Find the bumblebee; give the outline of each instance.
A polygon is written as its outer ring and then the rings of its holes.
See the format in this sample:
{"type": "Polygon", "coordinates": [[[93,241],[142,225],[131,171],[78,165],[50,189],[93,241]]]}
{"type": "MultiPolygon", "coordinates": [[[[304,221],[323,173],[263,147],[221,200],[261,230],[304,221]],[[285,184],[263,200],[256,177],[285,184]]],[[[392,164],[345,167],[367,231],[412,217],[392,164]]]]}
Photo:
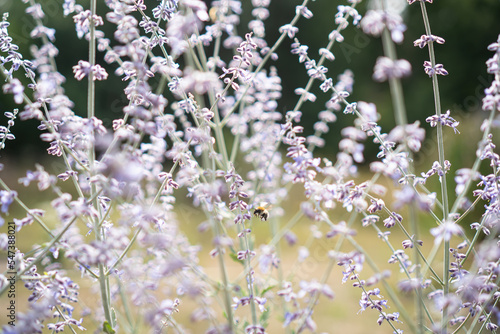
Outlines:
{"type": "Polygon", "coordinates": [[[209,16],[213,23],[214,21],[214,24],[217,20],[218,16],[218,8],[216,7],[211,7],[208,13],[209,13],[209,16]]]}
{"type": "Polygon", "coordinates": [[[267,209],[266,208],[262,206],[258,206],[253,212],[254,216],[258,217],[262,220],[260,221],[267,221],[269,217],[269,213],[267,209]]]}

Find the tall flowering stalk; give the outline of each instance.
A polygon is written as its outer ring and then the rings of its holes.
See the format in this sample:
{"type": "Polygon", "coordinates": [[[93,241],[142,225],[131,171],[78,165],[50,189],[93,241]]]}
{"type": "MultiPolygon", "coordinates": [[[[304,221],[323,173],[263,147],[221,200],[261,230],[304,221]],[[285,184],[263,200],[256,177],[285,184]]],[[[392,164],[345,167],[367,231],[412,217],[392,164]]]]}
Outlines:
{"type": "MultiPolygon", "coordinates": [[[[47,153],[61,161],[55,171],[39,162],[13,185],[0,174],[1,226],[11,219],[17,232],[41,227],[44,234],[34,246],[13,242],[12,234],[0,233],[0,248],[7,252],[7,270],[0,274],[0,296],[7,298],[13,284],[28,291],[28,307],[2,328],[4,333],[80,332],[91,328],[104,333],[139,332],[274,333],[336,332],[317,315],[336,303],[333,278],[337,272],[341,283],[349,282],[359,292],[359,312],[373,313],[383,332],[478,333],[498,330],[499,202],[498,156],[493,133],[500,109],[500,37],[487,48],[495,54],[487,63],[487,71],[494,79],[485,92],[482,109],[491,113],[481,126],[482,136],[473,165],[458,168],[445,158],[444,132],[460,135],[453,109],[443,112],[437,76],[449,74],[436,60],[435,45],[446,43],[443,37],[433,35],[427,11],[432,0],[408,0],[403,7],[386,0],[371,1],[365,14],[360,12],[359,0],[349,0],[337,5],[333,28],[325,32],[325,45],[315,51],[303,42],[300,26],[316,19],[306,0],[295,6],[295,15],[279,29],[277,41],[267,39],[266,20],[272,17],[269,0],[237,1],[161,0],[154,4],[141,0],[105,0],[106,12],[98,12],[98,2],[63,1],[63,15],[72,17],[77,37],[88,44],[88,56],[72,60],[74,81],[87,81],[86,116],[76,115],[75,104],[64,90],[65,80],[72,80],[57,70],[56,30],[45,26],[43,6],[34,0],[22,0],[34,24],[31,37],[40,41],[32,46],[33,60],[26,60],[8,29],[16,23],[4,12],[0,24],[0,69],[5,80],[1,88],[20,107],[4,113],[7,126],[0,126],[0,150],[14,140],[18,122],[33,118],[39,122],[40,139],[48,144],[47,153]],[[370,60],[374,67],[372,78],[380,85],[387,81],[396,127],[384,129],[375,103],[353,100],[354,74],[348,68],[335,78],[328,74],[349,29],[382,39],[383,54],[370,60]],[[431,79],[434,95],[434,113],[409,124],[402,83],[418,66],[396,56],[399,44],[405,43],[406,26],[401,11],[414,9],[419,1],[426,33],[412,44],[430,51],[422,69],[431,79]],[[298,101],[284,113],[281,104],[283,67],[279,55],[290,51],[299,65],[291,70],[307,73],[307,82],[294,90],[298,101]],[[111,72],[123,80],[121,113],[108,125],[96,103],[111,72]],[[438,160],[424,170],[417,173],[414,161],[426,140],[425,124],[435,128],[438,160]],[[51,192],[50,205],[25,198],[23,188],[35,184],[38,191],[51,192]],[[341,135],[335,157],[322,157],[316,148],[332,148],[328,134],[332,129],[341,135]],[[379,151],[373,161],[366,161],[365,148],[372,142],[379,151]],[[450,171],[455,170],[455,203],[447,185],[450,171]],[[481,220],[473,223],[468,213],[484,204],[481,220]],[[106,24],[114,28],[111,37],[98,29],[106,24]],[[317,94],[327,94],[325,106],[318,106],[317,94]],[[334,123],[340,117],[350,124],[341,129],[334,123]],[[373,250],[381,246],[391,254],[388,258],[373,250]],[[483,160],[488,161],[490,172],[479,172],[483,160]],[[302,120],[318,117],[310,130],[302,120]],[[191,241],[199,232],[205,241],[197,245],[191,241]],[[408,310],[406,296],[413,298],[415,310],[408,310]],[[440,187],[440,196],[429,190],[436,181],[440,187]],[[250,7],[248,26],[242,11],[250,7]],[[466,234],[463,223],[469,224],[473,233],[466,234]],[[358,234],[374,237],[368,244],[358,234]],[[90,291],[99,296],[89,303],[90,291]]],[[[10,169],[7,159],[0,168],[10,169]]]]}

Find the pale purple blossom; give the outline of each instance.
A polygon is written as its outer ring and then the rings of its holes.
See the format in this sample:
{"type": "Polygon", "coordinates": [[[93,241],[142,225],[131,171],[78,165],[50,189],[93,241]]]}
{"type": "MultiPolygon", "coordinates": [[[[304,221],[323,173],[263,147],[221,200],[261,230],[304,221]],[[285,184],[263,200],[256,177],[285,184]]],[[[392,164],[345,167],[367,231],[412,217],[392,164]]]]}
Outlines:
{"type": "Polygon", "coordinates": [[[344,36],[337,30],[335,30],[331,32],[328,37],[330,41],[335,41],[339,43],[342,43],[344,40],[344,36]]]}
{"type": "Polygon", "coordinates": [[[417,47],[421,48],[425,47],[428,43],[433,42],[435,42],[439,44],[444,44],[445,42],[445,40],[441,37],[433,35],[422,35],[420,38],[414,41],[414,46],[419,46],[417,47]]]}
{"type": "Polygon", "coordinates": [[[316,95],[312,93],[307,91],[303,88],[296,88],[294,92],[297,95],[303,96],[304,100],[308,101],[315,102],[316,98],[316,95]]]}
{"type": "Polygon", "coordinates": [[[153,17],[156,19],[160,18],[165,21],[166,21],[170,20],[173,16],[177,9],[177,1],[161,1],[161,3],[153,9],[153,17]]]}
{"type": "Polygon", "coordinates": [[[477,180],[479,177],[479,173],[468,168],[461,168],[456,171],[456,175],[454,179],[456,183],[455,192],[458,195],[462,193],[465,189],[465,186],[468,182],[477,180]]]}
{"type": "Polygon", "coordinates": [[[395,223],[401,223],[403,219],[403,217],[397,213],[396,212],[392,212],[390,216],[387,218],[383,220],[385,228],[391,228],[397,224],[395,223]]]}
{"type": "Polygon", "coordinates": [[[14,102],[18,104],[22,104],[24,100],[24,87],[21,83],[17,78],[13,78],[9,83],[5,83],[3,86],[3,92],[5,93],[9,93],[13,94],[14,100],[14,102]]]}
{"type": "Polygon", "coordinates": [[[319,49],[319,53],[322,57],[323,56],[330,61],[334,61],[335,59],[335,57],[333,53],[329,50],[325,48],[321,48],[319,49]]]}
{"type": "Polygon", "coordinates": [[[380,82],[385,81],[391,78],[401,78],[409,76],[411,73],[411,65],[406,59],[392,60],[386,57],[379,57],[374,68],[373,79],[380,82]]]}
{"type": "Polygon", "coordinates": [[[292,39],[293,37],[294,39],[295,35],[299,30],[298,28],[291,25],[291,24],[288,24],[284,25],[279,28],[279,32],[283,34],[284,33],[286,33],[288,37],[292,39]]]}
{"type": "Polygon", "coordinates": [[[377,309],[380,313],[384,309],[388,308],[387,303],[388,302],[380,293],[380,289],[376,288],[375,289],[362,292],[361,297],[359,303],[360,307],[361,307],[358,313],[362,312],[368,309],[377,309]]]}
{"type": "MultiPolygon", "coordinates": [[[[403,249],[412,248],[414,247],[414,243],[419,244],[417,245],[421,246],[423,245],[423,241],[420,240],[414,241],[410,239],[407,239],[402,242],[403,249]]],[[[413,239],[413,236],[412,237],[413,239]]]]}
{"type": "Polygon", "coordinates": [[[406,25],[404,24],[402,19],[400,15],[394,12],[385,11],[381,10],[369,10],[365,15],[361,21],[361,27],[363,31],[367,34],[379,37],[381,35],[384,29],[388,29],[390,31],[392,40],[396,43],[401,43],[404,37],[403,34],[406,29],[406,25]]]}
{"type": "Polygon", "coordinates": [[[426,74],[428,74],[429,77],[432,77],[434,75],[441,75],[445,76],[449,74],[448,73],[444,68],[442,64],[437,64],[433,66],[432,65],[430,61],[425,61],[423,67],[424,65],[424,70],[426,74]]]}
{"type": "Polygon", "coordinates": [[[347,19],[348,17],[352,17],[353,21],[353,23],[356,27],[358,25],[362,17],[354,7],[355,6],[348,6],[341,5],[337,6],[337,12],[335,16],[335,22],[338,26],[338,29],[345,29],[347,26],[347,19]]]}
{"type": "Polygon", "coordinates": [[[356,235],[356,231],[347,227],[346,221],[342,221],[337,224],[331,226],[331,229],[326,235],[327,238],[331,238],[336,236],[339,235],[348,236],[352,236],[356,235]]]}
{"type": "Polygon", "coordinates": [[[415,122],[404,126],[397,126],[387,135],[386,140],[392,142],[405,144],[414,152],[418,152],[420,149],[425,138],[425,130],[420,127],[420,121],[415,122]]]}
{"type": "Polygon", "coordinates": [[[426,179],[435,174],[437,174],[438,175],[440,179],[450,170],[451,166],[450,162],[447,160],[444,161],[444,166],[440,166],[442,165],[437,161],[434,161],[432,167],[428,172],[424,173],[422,173],[422,177],[426,179]]]}
{"type": "Polygon", "coordinates": [[[77,65],[73,66],[73,71],[75,75],[75,78],[80,81],[91,73],[93,74],[92,76],[93,80],[106,80],[108,75],[105,69],[103,68],[99,65],[98,64],[91,66],[89,62],[81,60],[80,60],[77,65]]]}
{"type": "Polygon", "coordinates": [[[301,6],[296,6],[296,14],[300,14],[301,15],[307,19],[309,19],[313,17],[313,13],[305,6],[303,6],[299,5],[301,6]]]}
{"type": "MultiPolygon", "coordinates": [[[[8,210],[10,206],[14,201],[14,200],[17,196],[17,192],[13,191],[0,190],[0,199],[1,209],[0,209],[3,215],[4,214],[8,214],[8,210]]],[[[0,226],[4,226],[3,225],[5,221],[2,214],[2,216],[0,218],[0,226]]]]}
{"type": "Polygon", "coordinates": [[[293,54],[297,54],[299,57],[299,62],[301,63],[305,62],[308,58],[307,52],[308,48],[308,46],[306,45],[301,45],[301,44],[297,42],[293,42],[291,46],[292,48],[291,53],[293,54]]]}
{"type": "Polygon", "coordinates": [[[447,241],[451,240],[451,237],[455,235],[459,236],[463,235],[463,230],[461,226],[450,220],[446,220],[446,221],[442,223],[437,227],[431,229],[430,232],[434,237],[434,243],[439,244],[442,240],[447,241]]]}
{"type": "MultiPolygon", "coordinates": [[[[374,213],[378,211],[381,211],[385,206],[385,204],[383,200],[381,199],[372,199],[370,200],[372,204],[368,207],[367,211],[370,213],[374,213]]],[[[369,220],[373,221],[373,218],[369,220]]],[[[378,221],[378,218],[375,220],[378,221]]],[[[365,224],[368,224],[368,220],[367,223],[365,224]]],[[[376,217],[378,217],[377,215],[376,217]]]]}
{"type": "Polygon", "coordinates": [[[92,16],[91,10],[86,10],[80,12],[73,16],[73,21],[75,22],[78,38],[82,38],[82,37],[89,32],[89,28],[92,21],[94,26],[98,26],[103,25],[103,18],[97,15],[92,16]]]}
{"type": "Polygon", "coordinates": [[[384,321],[385,320],[389,322],[389,321],[402,323],[399,319],[399,312],[389,313],[391,314],[386,314],[385,312],[381,312],[378,319],[377,318],[377,323],[381,326],[384,321]]]}
{"type": "Polygon", "coordinates": [[[439,123],[444,126],[446,126],[451,127],[454,131],[456,133],[460,133],[457,129],[458,124],[459,126],[459,122],[454,119],[454,118],[450,116],[450,110],[447,110],[446,114],[436,115],[430,116],[426,118],[426,122],[430,123],[431,126],[434,127],[439,123]]]}

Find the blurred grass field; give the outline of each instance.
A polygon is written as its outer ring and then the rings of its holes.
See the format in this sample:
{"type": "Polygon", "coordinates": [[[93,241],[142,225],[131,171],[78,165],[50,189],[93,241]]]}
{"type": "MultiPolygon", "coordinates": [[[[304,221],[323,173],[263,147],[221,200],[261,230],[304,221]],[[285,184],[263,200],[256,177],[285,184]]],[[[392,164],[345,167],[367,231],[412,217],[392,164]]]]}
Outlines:
{"type": "MultiPolygon", "coordinates": [[[[351,286],[352,282],[341,284],[343,268],[335,264],[327,282],[335,293],[335,297],[332,301],[321,295],[319,303],[315,308],[314,317],[319,329],[334,333],[338,331],[347,330],[353,333],[365,333],[368,327],[372,333],[387,333],[389,327],[375,325],[379,313],[369,309],[360,314],[358,302],[362,291],[351,286]]],[[[306,218],[302,218],[292,230],[298,237],[297,246],[291,247],[282,240],[280,264],[286,281],[293,282],[296,288],[301,280],[321,280],[330,261],[326,253],[335,247],[336,239],[311,239],[311,230],[312,222],[306,218]],[[310,257],[301,263],[297,262],[298,246],[311,242],[310,257]]],[[[196,244],[202,247],[200,254],[200,264],[208,276],[220,282],[220,272],[217,259],[209,256],[209,252],[213,247],[207,234],[198,232],[198,224],[203,220],[204,214],[181,200],[177,214],[180,221],[180,226],[192,244],[196,244]]],[[[380,270],[395,269],[395,265],[386,264],[392,252],[377,236],[372,228],[360,228],[355,240],[380,264],[380,270]]],[[[100,303],[96,283],[88,278],[81,279],[78,273],[72,269],[69,261],[63,261],[65,268],[80,286],[81,308],[86,309],[100,303]]],[[[51,239],[37,224],[22,229],[17,235],[17,246],[27,254],[34,244],[43,244],[51,239]]],[[[190,319],[190,313],[198,306],[196,302],[183,299],[179,308],[180,312],[175,315],[175,320],[191,333],[200,333],[202,328],[206,328],[206,323],[195,324],[190,319]]],[[[270,242],[272,238],[270,223],[253,218],[251,228],[255,238],[254,243],[256,249],[261,244],[270,242]]],[[[244,286],[243,266],[226,256],[227,271],[232,282],[244,286]],[[238,277],[240,281],[233,281],[238,277]]],[[[285,332],[282,326],[283,314],[270,312],[268,333],[285,332]]],[[[27,306],[26,300],[30,293],[18,282],[18,309],[21,313],[27,306]]],[[[35,206],[47,211],[45,221],[54,226],[55,216],[49,202],[42,200],[35,206]]],[[[413,307],[412,298],[403,295],[399,296],[410,312],[413,307]]],[[[403,240],[403,234],[395,228],[391,231],[393,240],[403,240]]],[[[373,272],[366,264],[360,278],[367,279],[373,272]]],[[[277,224],[283,227],[292,216],[285,214],[277,224]]],[[[35,193],[31,186],[19,193],[20,197],[35,193]]],[[[98,323],[84,322],[90,332],[99,327],[98,323]]],[[[355,248],[346,241],[341,250],[348,252],[355,248]]],[[[8,218],[16,217],[20,218],[24,215],[16,209],[8,218]]],[[[390,282],[396,284],[403,275],[391,276],[390,282]]],[[[235,313],[236,317],[249,309],[240,308],[235,313]]],[[[282,287],[276,286],[269,293],[276,293],[282,287]]],[[[426,245],[432,245],[432,239],[423,239],[426,245]]],[[[87,228],[79,221],[82,234],[87,228]]],[[[222,322],[222,308],[219,304],[219,317],[222,322]]],[[[273,310],[277,305],[265,305],[273,310]]],[[[299,203],[288,206],[297,208],[299,203]]],[[[323,232],[328,232],[327,227],[323,226],[323,232]]],[[[396,312],[393,308],[386,312],[396,312]]],[[[71,333],[68,329],[63,333],[71,333]]],[[[383,291],[382,296],[388,297],[383,291]]],[[[333,221],[338,221],[333,217],[333,221]]]]}
{"type": "MultiPolygon", "coordinates": [[[[335,264],[327,282],[336,295],[332,301],[321,295],[312,317],[318,325],[318,332],[339,333],[345,331],[362,334],[368,332],[376,334],[391,333],[392,329],[386,323],[379,327],[376,323],[379,313],[373,310],[366,310],[360,314],[358,301],[361,295],[361,289],[352,287],[352,281],[342,284],[342,268],[335,264]]],[[[295,288],[301,280],[321,279],[329,263],[327,253],[335,247],[337,239],[312,238],[311,227],[314,223],[303,217],[292,229],[298,238],[296,247],[291,247],[283,241],[280,243],[282,272],[286,280],[294,283],[295,288]],[[310,257],[301,263],[297,262],[298,246],[310,243],[310,257]]],[[[220,281],[220,272],[217,259],[211,258],[208,253],[213,249],[210,234],[198,232],[198,225],[204,220],[204,214],[185,199],[179,196],[176,211],[181,229],[193,245],[201,245],[200,264],[208,275],[215,280],[220,281]]],[[[17,179],[25,175],[23,169],[34,169],[34,166],[16,166],[14,161],[14,166],[4,161],[6,167],[1,175],[9,186],[18,191],[19,197],[31,208],[40,208],[47,211],[44,221],[51,227],[55,226],[56,218],[50,203],[51,194],[47,191],[39,193],[34,185],[24,188],[17,184],[17,179]]],[[[388,281],[392,286],[405,277],[398,269],[397,265],[386,263],[392,252],[382,240],[377,237],[377,232],[371,227],[361,228],[361,215],[354,226],[358,232],[355,239],[376,263],[380,270],[391,269],[393,273],[388,281]]],[[[480,123],[480,117],[460,126],[463,135],[446,139],[449,150],[448,158],[456,160],[456,165],[470,166],[479,135],[477,129],[480,123]]],[[[77,307],[75,319],[79,319],[79,311],[94,307],[99,303],[99,293],[94,290],[96,283],[87,278],[81,279],[79,273],[71,267],[70,261],[62,261],[73,279],[81,286],[81,307],[77,307]]],[[[50,241],[49,236],[36,223],[31,226],[23,228],[17,235],[17,245],[24,253],[29,253],[33,246],[50,241]]],[[[174,318],[188,333],[198,333],[207,326],[205,322],[199,324],[191,322],[190,313],[198,306],[196,302],[183,299],[174,318]]],[[[290,193],[290,198],[284,205],[284,217],[275,217],[276,223],[280,228],[284,227],[297,210],[303,198],[303,190],[297,185],[290,193]]],[[[271,223],[252,218],[251,226],[256,250],[261,244],[268,243],[272,238],[271,223]]],[[[435,224],[422,212],[419,217],[421,231],[420,239],[424,241],[423,254],[428,255],[433,245],[433,240],[428,231],[435,224]]],[[[226,256],[229,278],[234,283],[244,286],[243,266],[226,256]]],[[[271,309],[268,333],[285,333],[282,325],[283,315],[274,311],[275,306],[270,301],[266,306],[271,309]]],[[[19,313],[26,309],[29,292],[18,281],[17,288],[17,303],[19,313]]],[[[401,241],[406,239],[400,229],[393,227],[390,238],[395,249],[402,249],[401,241]]],[[[409,314],[413,314],[414,302],[412,297],[399,293],[398,296],[409,314]]],[[[329,216],[334,223],[348,219],[348,214],[341,210],[333,210],[329,216]]],[[[7,221],[25,216],[18,205],[13,205],[9,216],[5,217],[7,221]]],[[[374,271],[365,263],[364,269],[360,274],[360,279],[368,279],[374,271]]],[[[430,154],[419,161],[420,166],[431,166],[434,157],[430,154]]],[[[100,324],[83,320],[89,333],[99,328],[100,324]]],[[[393,201],[390,183],[384,182],[389,189],[386,199],[388,206],[393,201]]],[[[350,243],[345,242],[340,250],[348,252],[355,249],[350,243]]],[[[398,312],[389,298],[387,313],[398,312]]],[[[218,318],[223,322],[223,310],[220,304],[216,309],[218,318]]],[[[235,313],[236,317],[243,315],[249,309],[240,307],[235,313]]],[[[117,309],[119,322],[124,321],[119,303],[117,309]]],[[[359,179],[367,179],[368,171],[361,171],[359,179]]],[[[441,252],[435,262],[439,275],[441,252]]],[[[329,230],[325,224],[319,228],[324,234],[329,230]]],[[[268,292],[274,294],[282,287],[276,286],[268,292]]],[[[409,333],[406,323],[401,323],[399,327],[409,333]]],[[[0,265],[4,268],[6,256],[1,256],[0,265]]],[[[81,232],[86,233],[86,227],[79,221],[81,232]]],[[[387,291],[379,284],[384,297],[388,297],[387,291]]],[[[467,224],[473,223],[473,211],[467,224]]],[[[139,327],[136,332],[141,334],[145,328],[139,327]]],[[[3,306],[7,296],[0,297],[3,306]]],[[[5,225],[0,232],[6,232],[5,225]]],[[[68,329],[63,333],[72,333],[68,329]]],[[[175,332],[167,329],[166,333],[175,332]]]]}

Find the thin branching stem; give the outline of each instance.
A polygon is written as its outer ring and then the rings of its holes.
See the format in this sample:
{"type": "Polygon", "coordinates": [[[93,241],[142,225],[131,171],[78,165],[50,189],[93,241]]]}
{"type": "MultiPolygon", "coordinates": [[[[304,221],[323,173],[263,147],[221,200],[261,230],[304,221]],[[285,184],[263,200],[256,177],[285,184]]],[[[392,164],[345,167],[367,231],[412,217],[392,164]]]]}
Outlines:
{"type": "MultiPolygon", "coordinates": [[[[444,284],[443,289],[444,294],[448,296],[449,290],[449,270],[450,266],[449,239],[445,239],[443,250],[444,255],[443,266],[443,280],[444,284]]],[[[446,173],[440,177],[441,195],[441,201],[443,205],[443,215],[442,222],[446,222],[448,220],[449,210],[449,206],[447,184],[447,178],[446,173]]],[[[437,75],[435,72],[432,76],[432,84],[434,96],[435,113],[439,118],[442,114],[441,107],[441,99],[437,75]]],[[[445,166],[443,126],[439,121],[437,127],[437,143],[439,162],[441,166],[445,166]]],[[[426,8],[426,4],[424,1],[420,1],[420,5],[426,33],[430,37],[432,34],[426,8]]],[[[428,42],[428,48],[431,65],[433,69],[436,65],[434,47],[434,42],[428,42]]],[[[448,308],[443,306],[442,315],[442,327],[444,331],[447,327],[448,308]]]]}

